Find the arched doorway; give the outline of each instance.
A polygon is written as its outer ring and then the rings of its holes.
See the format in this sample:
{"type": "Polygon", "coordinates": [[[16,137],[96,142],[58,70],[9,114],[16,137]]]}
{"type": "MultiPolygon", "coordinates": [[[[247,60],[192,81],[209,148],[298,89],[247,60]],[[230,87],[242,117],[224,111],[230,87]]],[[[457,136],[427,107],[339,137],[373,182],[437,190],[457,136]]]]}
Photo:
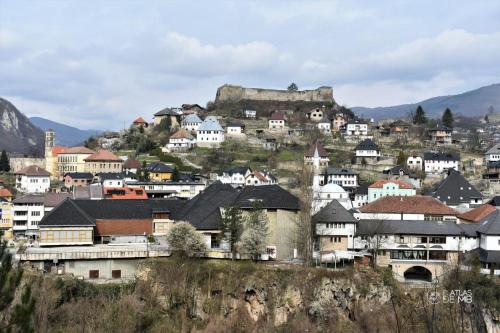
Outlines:
{"type": "Polygon", "coordinates": [[[424,267],[420,266],[414,266],[407,269],[404,273],[404,278],[407,280],[411,280],[424,281],[431,282],[432,280],[432,275],[431,271],[424,267]]]}

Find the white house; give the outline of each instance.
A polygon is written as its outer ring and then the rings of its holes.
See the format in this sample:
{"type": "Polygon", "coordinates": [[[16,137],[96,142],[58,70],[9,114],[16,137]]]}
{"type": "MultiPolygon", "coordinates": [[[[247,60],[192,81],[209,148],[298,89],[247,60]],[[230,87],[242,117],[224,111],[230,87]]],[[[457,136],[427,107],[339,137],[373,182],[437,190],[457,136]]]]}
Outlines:
{"type": "Polygon", "coordinates": [[[317,122],[321,121],[323,119],[326,109],[327,108],[324,107],[320,108],[315,108],[306,113],[307,118],[312,121],[317,122]]]}
{"type": "Polygon", "coordinates": [[[328,167],[323,175],[321,175],[322,179],[321,178],[320,184],[336,184],[341,186],[345,189],[352,189],[358,187],[358,173],[350,169],[344,168],[328,167]]]}
{"type": "Polygon", "coordinates": [[[323,117],[317,124],[318,130],[324,134],[330,134],[331,132],[331,122],[327,117],[323,117]]]}
{"type": "Polygon", "coordinates": [[[256,118],[257,112],[258,111],[254,110],[246,109],[248,110],[244,110],[244,116],[247,118],[254,118],[252,119],[256,118]]]}
{"type": "Polygon", "coordinates": [[[498,143],[491,147],[485,154],[485,159],[487,165],[490,162],[495,162],[500,160],[500,143],[498,143]]]}
{"type": "Polygon", "coordinates": [[[181,128],[172,135],[169,139],[168,144],[161,150],[165,152],[180,151],[184,151],[189,149],[193,147],[196,143],[196,139],[185,129],[181,128]]]}
{"type": "Polygon", "coordinates": [[[200,118],[197,114],[193,113],[186,116],[181,122],[181,127],[186,130],[191,132],[196,131],[203,121],[200,118]]]}
{"type": "Polygon", "coordinates": [[[459,170],[459,164],[460,158],[458,154],[451,153],[431,152],[425,152],[424,155],[424,171],[428,174],[440,174],[449,169],[459,170]]]}
{"type": "Polygon", "coordinates": [[[281,112],[275,111],[271,116],[268,121],[269,129],[274,130],[280,130],[285,128],[286,124],[285,118],[283,114],[281,112]]]}
{"type": "Polygon", "coordinates": [[[15,173],[16,177],[16,189],[21,192],[28,193],[42,193],[47,192],[50,188],[50,178],[51,174],[44,169],[38,166],[33,165],[24,168],[15,173]]]}
{"type": "Polygon", "coordinates": [[[116,188],[123,187],[125,183],[125,175],[121,173],[99,173],[98,176],[100,182],[104,188],[116,188]]]}
{"type": "Polygon", "coordinates": [[[345,125],[345,136],[350,137],[358,137],[360,138],[368,136],[368,124],[359,122],[350,122],[345,125]]]}
{"type": "Polygon", "coordinates": [[[225,184],[230,184],[235,187],[244,186],[245,184],[245,178],[252,173],[251,169],[247,167],[233,167],[223,171],[217,175],[217,180],[225,184]]]}
{"type": "Polygon", "coordinates": [[[227,124],[226,129],[227,135],[239,137],[244,135],[245,125],[238,123],[231,123],[231,122],[227,124]]]}
{"type": "Polygon", "coordinates": [[[245,179],[245,183],[247,186],[251,186],[268,185],[277,184],[277,179],[272,174],[268,172],[264,172],[254,171],[246,176],[245,179]]]}
{"type": "Polygon", "coordinates": [[[380,157],[380,151],[378,145],[374,143],[371,139],[365,139],[356,146],[355,150],[355,154],[357,163],[362,163],[363,160],[368,163],[369,162],[377,162],[380,157]]]}
{"type": "Polygon", "coordinates": [[[224,130],[217,120],[214,116],[209,116],[203,121],[196,131],[197,135],[196,142],[198,146],[203,147],[218,147],[225,139],[224,130]]]}
{"type": "Polygon", "coordinates": [[[415,171],[419,171],[423,170],[423,160],[421,156],[412,155],[407,158],[407,168],[415,171]]]}

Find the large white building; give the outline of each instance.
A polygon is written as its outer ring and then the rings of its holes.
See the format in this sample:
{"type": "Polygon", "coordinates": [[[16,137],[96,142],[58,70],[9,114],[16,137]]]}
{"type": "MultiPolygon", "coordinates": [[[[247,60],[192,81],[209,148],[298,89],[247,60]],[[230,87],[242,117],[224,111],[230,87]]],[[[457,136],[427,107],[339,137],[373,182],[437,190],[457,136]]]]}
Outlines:
{"type": "Polygon", "coordinates": [[[345,136],[349,138],[357,138],[361,139],[364,138],[368,136],[368,124],[359,122],[350,122],[345,125],[345,136]]]}
{"type": "Polygon", "coordinates": [[[198,115],[193,113],[186,116],[181,122],[181,127],[186,130],[192,132],[192,131],[196,131],[202,123],[203,122],[198,115]]]}
{"type": "Polygon", "coordinates": [[[407,158],[407,165],[408,169],[415,171],[422,171],[423,169],[423,160],[421,156],[413,155],[412,155],[407,158]]]}
{"type": "Polygon", "coordinates": [[[357,163],[362,163],[363,160],[368,163],[369,162],[376,162],[380,157],[380,151],[378,145],[374,143],[371,139],[365,139],[356,146],[355,150],[355,154],[357,163]]]}
{"type": "Polygon", "coordinates": [[[209,116],[203,121],[196,131],[197,135],[196,141],[198,146],[203,147],[218,147],[225,139],[224,130],[218,121],[214,116],[209,116]]]}
{"type": "Polygon", "coordinates": [[[352,203],[349,197],[349,193],[344,189],[340,186],[336,184],[328,184],[321,186],[313,188],[313,197],[312,210],[314,214],[333,200],[337,200],[341,205],[347,209],[352,209],[352,203]]]}
{"type": "Polygon", "coordinates": [[[358,186],[358,173],[350,169],[344,168],[328,167],[324,174],[320,175],[321,178],[319,183],[322,185],[331,183],[336,184],[341,186],[345,189],[350,190],[358,186]]]}
{"type": "Polygon", "coordinates": [[[32,165],[22,169],[16,172],[16,189],[21,192],[28,193],[42,193],[47,192],[50,188],[50,178],[51,174],[47,171],[41,167],[32,165]]]}
{"type": "Polygon", "coordinates": [[[449,169],[453,169],[457,171],[459,170],[459,164],[460,158],[458,154],[451,153],[429,152],[425,152],[424,155],[424,171],[428,174],[440,174],[449,169]]]}

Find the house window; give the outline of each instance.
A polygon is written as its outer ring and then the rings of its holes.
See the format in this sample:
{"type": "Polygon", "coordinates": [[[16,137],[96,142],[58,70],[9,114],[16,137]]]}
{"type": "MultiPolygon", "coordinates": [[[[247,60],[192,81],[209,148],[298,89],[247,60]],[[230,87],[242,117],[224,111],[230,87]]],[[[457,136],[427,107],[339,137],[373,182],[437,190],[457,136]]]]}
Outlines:
{"type": "Polygon", "coordinates": [[[120,279],[121,277],[121,270],[112,270],[112,278],[115,279],[120,279]]]}
{"type": "Polygon", "coordinates": [[[220,248],[220,242],[217,234],[211,234],[211,247],[212,249],[216,249],[220,248]]]}
{"type": "Polygon", "coordinates": [[[89,270],[89,279],[98,279],[99,277],[99,270],[89,270]]]}

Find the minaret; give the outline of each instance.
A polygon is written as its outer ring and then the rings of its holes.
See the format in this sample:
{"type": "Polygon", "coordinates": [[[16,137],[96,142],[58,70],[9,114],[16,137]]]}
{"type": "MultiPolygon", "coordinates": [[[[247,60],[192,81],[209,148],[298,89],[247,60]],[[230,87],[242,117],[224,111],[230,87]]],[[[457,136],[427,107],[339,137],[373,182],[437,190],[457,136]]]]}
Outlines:
{"type": "Polygon", "coordinates": [[[52,148],[54,147],[55,141],[55,131],[51,129],[48,129],[45,133],[45,169],[50,172],[53,176],[55,176],[54,171],[54,156],[52,156],[52,148]]]}

